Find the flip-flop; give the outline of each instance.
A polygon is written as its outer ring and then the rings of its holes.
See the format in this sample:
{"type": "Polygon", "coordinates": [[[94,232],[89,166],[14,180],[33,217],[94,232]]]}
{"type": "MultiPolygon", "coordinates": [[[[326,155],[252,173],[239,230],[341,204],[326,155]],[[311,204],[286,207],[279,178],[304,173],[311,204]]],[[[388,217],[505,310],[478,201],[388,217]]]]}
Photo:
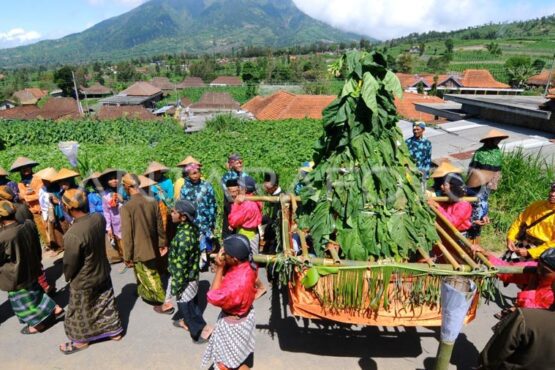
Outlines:
{"type": "Polygon", "coordinates": [[[57,319],[58,319],[64,316],[65,314],[65,310],[61,309],[63,310],[57,314],[55,312],[54,314],[54,318],[57,319]]]}
{"type": "Polygon", "coordinates": [[[40,331],[38,330],[34,332],[31,332],[29,327],[30,326],[26,325],[20,331],[21,334],[28,335],[32,335],[40,333],[40,331]]]}
{"type": "Polygon", "coordinates": [[[87,345],[80,347],[76,347],[73,342],[66,342],[64,345],[64,349],[63,349],[59,347],[59,349],[63,354],[67,355],[75,353],[85,349],[89,347],[89,345],[87,345]]]}
{"type": "Polygon", "coordinates": [[[170,309],[165,311],[157,310],[154,308],[153,309],[156,313],[168,315],[170,315],[174,314],[175,310],[175,308],[173,307],[170,309]]]}

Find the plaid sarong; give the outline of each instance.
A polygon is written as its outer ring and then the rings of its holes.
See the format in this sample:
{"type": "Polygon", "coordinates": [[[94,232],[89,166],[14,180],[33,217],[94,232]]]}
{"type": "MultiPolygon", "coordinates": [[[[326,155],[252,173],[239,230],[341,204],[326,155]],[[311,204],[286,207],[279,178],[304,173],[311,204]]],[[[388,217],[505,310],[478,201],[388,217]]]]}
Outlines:
{"type": "Polygon", "coordinates": [[[161,304],[165,301],[165,291],[156,265],[156,261],[149,261],[147,262],[134,262],[134,270],[137,282],[137,292],[142,299],[150,303],[161,304]]]}
{"type": "Polygon", "coordinates": [[[33,327],[39,324],[49,317],[54,311],[56,304],[42,289],[37,282],[36,282],[27,288],[8,292],[8,297],[13,310],[20,322],[33,327]]]}

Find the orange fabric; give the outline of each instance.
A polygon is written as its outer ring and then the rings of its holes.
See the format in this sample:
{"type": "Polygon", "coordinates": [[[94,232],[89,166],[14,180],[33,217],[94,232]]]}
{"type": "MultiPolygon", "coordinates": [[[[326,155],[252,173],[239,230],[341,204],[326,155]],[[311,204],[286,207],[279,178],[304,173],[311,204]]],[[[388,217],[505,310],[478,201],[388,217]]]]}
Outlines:
{"type": "Polygon", "coordinates": [[[31,213],[36,214],[40,214],[41,211],[39,201],[39,191],[42,186],[42,180],[35,176],[33,176],[29,189],[23,182],[18,182],[19,196],[28,206],[31,213]]]}
{"type": "MultiPolygon", "coordinates": [[[[293,315],[312,319],[323,319],[352,324],[372,326],[441,326],[441,316],[440,307],[423,306],[412,309],[403,308],[399,302],[391,301],[389,310],[385,310],[382,306],[377,312],[355,312],[351,311],[325,308],[321,306],[319,301],[314,293],[305,289],[301,282],[302,276],[297,274],[295,285],[289,284],[289,302],[291,311],[293,315]]],[[[475,319],[477,307],[479,300],[479,296],[477,293],[465,319],[465,323],[468,323],[475,319]]],[[[390,289],[394,289],[394,283],[390,283],[390,289]]]]}

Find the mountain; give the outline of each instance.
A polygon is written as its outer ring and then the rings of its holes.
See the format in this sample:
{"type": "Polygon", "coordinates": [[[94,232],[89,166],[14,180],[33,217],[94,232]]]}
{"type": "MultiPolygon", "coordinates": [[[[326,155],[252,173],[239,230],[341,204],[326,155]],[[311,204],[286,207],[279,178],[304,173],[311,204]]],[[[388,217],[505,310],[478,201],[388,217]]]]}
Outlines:
{"type": "Polygon", "coordinates": [[[291,0],[151,0],[122,15],[103,21],[80,33],[73,34],[57,40],[42,41],[32,45],[0,50],[0,67],[14,67],[30,65],[89,62],[93,60],[114,60],[168,53],[190,52],[195,53],[229,51],[233,48],[248,46],[264,46],[279,47],[313,43],[318,41],[335,42],[359,40],[361,36],[343,32],[314,19],[301,12],[291,0]]]}

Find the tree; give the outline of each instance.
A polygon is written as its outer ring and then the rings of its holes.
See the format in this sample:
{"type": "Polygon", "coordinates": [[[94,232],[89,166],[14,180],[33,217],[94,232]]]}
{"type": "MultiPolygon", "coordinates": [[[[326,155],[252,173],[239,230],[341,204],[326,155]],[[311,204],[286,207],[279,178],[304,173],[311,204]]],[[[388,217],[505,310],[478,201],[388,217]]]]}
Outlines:
{"type": "Polygon", "coordinates": [[[452,53],[453,53],[454,48],[454,44],[453,40],[449,38],[450,39],[445,40],[445,45],[447,53],[451,54],[452,53]]]}
{"type": "Polygon", "coordinates": [[[490,44],[486,45],[486,47],[490,54],[497,56],[498,56],[502,55],[502,51],[498,44],[495,42],[491,42],[490,44]]]}
{"type": "Polygon", "coordinates": [[[523,56],[515,56],[508,59],[505,63],[505,68],[506,72],[509,77],[509,82],[512,86],[517,88],[521,88],[526,86],[526,81],[532,76],[536,73],[536,71],[533,66],[529,57],[523,56]]]}
{"type": "Polygon", "coordinates": [[[419,56],[422,56],[424,53],[426,48],[426,44],[425,42],[421,42],[419,45],[419,56]]]}
{"type": "Polygon", "coordinates": [[[135,68],[131,63],[127,62],[122,62],[118,64],[117,65],[117,80],[121,82],[129,82],[134,80],[136,76],[136,72],[135,68]]]}
{"type": "Polygon", "coordinates": [[[544,68],[546,64],[545,60],[537,59],[531,64],[538,73],[542,71],[544,68]]]}
{"type": "Polygon", "coordinates": [[[400,54],[396,61],[397,69],[399,72],[406,73],[412,73],[413,66],[414,60],[411,54],[407,53],[400,54]]]}
{"type": "Polygon", "coordinates": [[[71,66],[64,66],[54,72],[54,82],[62,92],[63,96],[70,96],[75,97],[74,85],[71,66]]]}

